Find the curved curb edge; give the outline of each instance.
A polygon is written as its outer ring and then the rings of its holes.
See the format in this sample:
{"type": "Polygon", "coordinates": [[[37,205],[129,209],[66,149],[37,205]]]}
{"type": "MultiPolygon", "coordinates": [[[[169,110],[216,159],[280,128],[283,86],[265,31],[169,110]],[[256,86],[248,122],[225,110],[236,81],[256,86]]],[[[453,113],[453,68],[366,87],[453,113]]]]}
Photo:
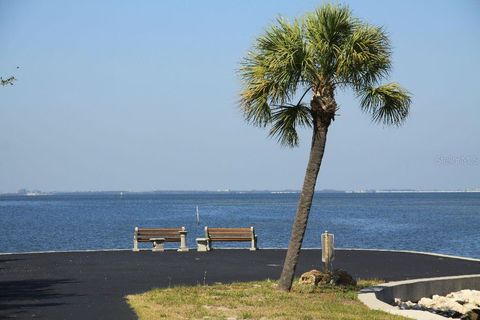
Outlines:
{"type": "Polygon", "coordinates": [[[341,250],[362,251],[369,251],[390,252],[396,252],[403,253],[420,254],[424,255],[435,256],[445,258],[459,259],[469,261],[480,262],[480,259],[468,257],[460,256],[445,254],[428,252],[420,251],[406,250],[384,249],[371,249],[351,248],[336,248],[336,250],[341,250]]]}
{"type": "Polygon", "coordinates": [[[397,281],[380,284],[376,286],[364,289],[362,289],[358,295],[358,299],[370,309],[383,311],[392,314],[414,319],[423,320],[429,320],[452,319],[426,311],[412,310],[402,310],[397,307],[384,302],[378,299],[376,295],[385,289],[385,288],[418,283],[423,282],[431,282],[441,280],[452,280],[476,277],[474,278],[480,278],[480,274],[471,274],[473,275],[452,276],[444,277],[426,278],[414,279],[402,281],[397,281]]]}

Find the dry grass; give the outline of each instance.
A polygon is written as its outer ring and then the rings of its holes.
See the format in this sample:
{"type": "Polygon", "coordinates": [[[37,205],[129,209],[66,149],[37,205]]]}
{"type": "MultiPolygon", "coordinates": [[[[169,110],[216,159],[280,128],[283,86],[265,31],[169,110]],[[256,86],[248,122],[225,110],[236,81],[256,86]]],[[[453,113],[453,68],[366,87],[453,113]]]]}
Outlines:
{"type": "Polygon", "coordinates": [[[372,285],[379,281],[359,281],[359,286],[347,288],[315,287],[295,285],[292,292],[286,293],[276,290],[276,282],[268,281],[227,284],[219,284],[208,286],[184,286],[162,289],[155,289],[145,293],[127,296],[128,301],[141,320],[166,319],[321,319],[379,319],[406,319],[378,311],[373,311],[364,306],[357,298],[357,293],[360,288],[372,285]]]}

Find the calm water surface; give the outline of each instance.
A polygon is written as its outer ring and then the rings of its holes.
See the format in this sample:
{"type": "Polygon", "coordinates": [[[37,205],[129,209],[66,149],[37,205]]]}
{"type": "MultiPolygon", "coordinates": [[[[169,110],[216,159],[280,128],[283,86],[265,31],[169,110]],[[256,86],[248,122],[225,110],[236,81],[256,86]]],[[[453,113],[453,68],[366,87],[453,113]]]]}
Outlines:
{"type": "MultiPolygon", "coordinates": [[[[190,247],[195,247],[195,237],[201,236],[205,225],[213,227],[233,227],[254,226],[258,235],[260,247],[287,247],[299,194],[245,193],[189,193],[171,194],[167,193],[133,194],[126,193],[122,196],[98,194],[86,195],[17,196],[13,197],[0,196],[0,252],[24,252],[50,250],[69,250],[111,248],[131,248],[134,226],[155,227],[185,226],[188,231],[188,243],[190,247]],[[200,226],[196,222],[195,208],[198,204],[200,212],[200,226]]],[[[337,247],[415,250],[466,256],[480,258],[480,193],[417,193],[377,194],[332,194],[320,193],[315,196],[303,247],[320,247],[320,233],[326,230],[334,233],[337,247]]]]}

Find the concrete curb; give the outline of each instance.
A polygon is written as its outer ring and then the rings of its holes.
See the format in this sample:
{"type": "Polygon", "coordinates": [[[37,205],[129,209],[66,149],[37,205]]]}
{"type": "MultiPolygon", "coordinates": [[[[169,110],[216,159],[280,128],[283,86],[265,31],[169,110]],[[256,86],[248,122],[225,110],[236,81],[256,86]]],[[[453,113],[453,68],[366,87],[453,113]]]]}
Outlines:
{"type": "Polygon", "coordinates": [[[437,253],[426,252],[420,251],[406,250],[384,249],[369,249],[349,248],[336,248],[336,250],[341,250],[362,251],[369,251],[390,252],[408,253],[417,254],[421,254],[425,255],[442,257],[447,258],[458,259],[470,261],[480,262],[480,259],[468,257],[452,255],[437,253]]]}
{"type": "MultiPolygon", "coordinates": [[[[403,316],[409,318],[423,320],[430,320],[451,319],[427,311],[411,310],[402,310],[396,307],[384,301],[396,298],[391,292],[386,293],[387,289],[398,287],[407,296],[418,298],[420,291],[420,296],[426,297],[435,294],[444,294],[439,292],[435,292],[439,287],[444,287],[445,291],[454,291],[464,289],[480,289],[480,274],[474,274],[470,275],[443,277],[415,279],[403,281],[397,281],[381,284],[370,288],[362,289],[358,295],[359,300],[371,309],[384,311],[393,314],[403,316]]],[[[417,300],[406,298],[404,296],[401,300],[417,300]]]]}

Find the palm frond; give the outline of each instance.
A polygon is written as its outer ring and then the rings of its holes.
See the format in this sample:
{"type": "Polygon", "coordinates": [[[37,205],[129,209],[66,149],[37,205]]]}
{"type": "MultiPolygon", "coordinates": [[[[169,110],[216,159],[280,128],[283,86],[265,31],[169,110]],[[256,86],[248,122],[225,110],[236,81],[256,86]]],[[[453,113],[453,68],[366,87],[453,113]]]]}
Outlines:
{"type": "Polygon", "coordinates": [[[276,137],[281,145],[293,147],[298,145],[299,141],[297,130],[296,131],[297,126],[304,127],[312,127],[312,119],[310,109],[302,104],[300,105],[282,105],[275,108],[272,114],[272,127],[270,131],[270,136],[276,137]]]}
{"type": "Polygon", "coordinates": [[[342,46],[337,59],[336,72],[336,77],[341,81],[352,85],[358,88],[375,84],[378,80],[387,75],[391,67],[391,49],[390,42],[386,33],[381,27],[372,26],[364,23],[358,23],[351,35],[342,46]]]}
{"type": "Polygon", "coordinates": [[[355,20],[352,16],[350,9],[346,6],[342,6],[330,4],[326,4],[315,10],[312,14],[308,14],[305,21],[306,29],[306,33],[310,40],[314,42],[320,42],[326,44],[331,47],[341,45],[344,39],[350,35],[355,25],[355,20]]]}
{"type": "Polygon", "coordinates": [[[245,92],[241,94],[240,106],[246,121],[256,126],[263,127],[270,123],[271,119],[271,111],[270,107],[268,103],[268,98],[267,94],[260,94],[258,97],[247,99],[246,95],[251,92],[245,92]]]}
{"type": "Polygon", "coordinates": [[[246,120],[258,125],[266,125],[270,120],[271,112],[269,104],[283,104],[291,100],[301,82],[306,52],[301,27],[298,21],[290,23],[284,19],[279,18],[276,24],[269,28],[264,35],[258,38],[253,49],[242,62],[239,72],[244,84],[244,89],[241,93],[240,104],[244,112],[246,120]]]}
{"type": "Polygon", "coordinates": [[[411,102],[411,95],[397,83],[392,83],[380,86],[375,88],[367,87],[357,91],[358,94],[361,99],[361,107],[365,112],[370,113],[374,122],[389,125],[400,125],[404,122],[408,115],[411,102]]]}
{"type": "Polygon", "coordinates": [[[341,6],[330,4],[325,4],[314,12],[306,15],[304,22],[305,33],[309,50],[313,51],[315,72],[320,72],[324,77],[328,78],[332,76],[335,70],[335,64],[339,49],[352,33],[358,21],[353,18],[350,9],[346,6],[341,6]]]}

